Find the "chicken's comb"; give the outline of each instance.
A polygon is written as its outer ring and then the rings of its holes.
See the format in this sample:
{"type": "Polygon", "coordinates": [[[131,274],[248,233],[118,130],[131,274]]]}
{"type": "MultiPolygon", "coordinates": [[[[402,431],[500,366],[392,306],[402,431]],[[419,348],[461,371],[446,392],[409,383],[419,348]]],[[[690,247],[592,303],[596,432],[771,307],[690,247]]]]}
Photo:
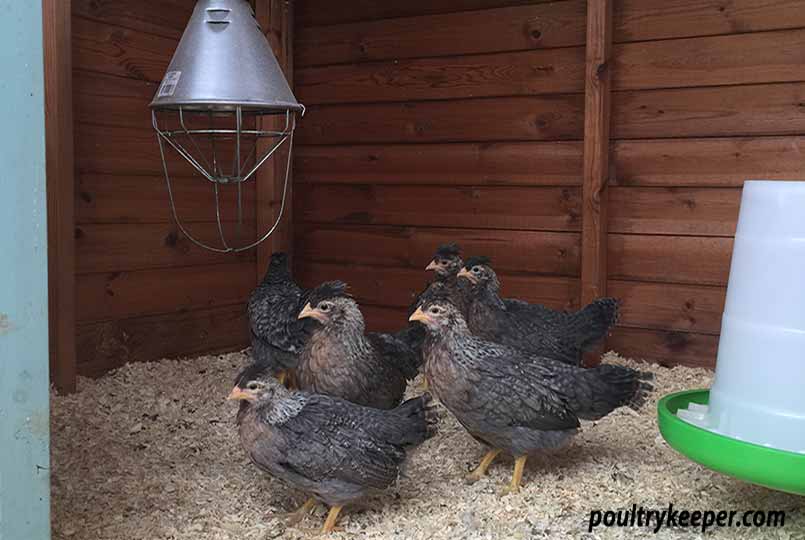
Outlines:
{"type": "Polygon", "coordinates": [[[439,246],[434,254],[438,257],[445,258],[456,257],[460,256],[461,251],[459,247],[456,243],[448,243],[439,246]]]}
{"type": "Polygon", "coordinates": [[[323,283],[311,291],[309,298],[309,303],[314,306],[323,300],[339,297],[352,297],[347,291],[348,286],[345,282],[336,280],[323,283]]]}
{"type": "Polygon", "coordinates": [[[466,269],[470,269],[478,265],[484,265],[489,266],[491,262],[490,258],[486,256],[474,256],[467,259],[464,266],[466,269]]]}

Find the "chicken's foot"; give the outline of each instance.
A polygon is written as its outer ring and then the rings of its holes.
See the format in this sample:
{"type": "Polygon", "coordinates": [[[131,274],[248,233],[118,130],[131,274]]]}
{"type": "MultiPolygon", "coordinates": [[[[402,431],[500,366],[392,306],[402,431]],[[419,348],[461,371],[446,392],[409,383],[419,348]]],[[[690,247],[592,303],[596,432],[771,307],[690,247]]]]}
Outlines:
{"type": "Polygon", "coordinates": [[[305,502],[300,508],[295,511],[285,515],[287,525],[290,526],[296,525],[307,517],[315,507],[317,503],[315,499],[311,497],[305,501],[305,502]]]}
{"type": "Polygon", "coordinates": [[[498,449],[490,449],[482,459],[478,466],[473,471],[466,475],[465,482],[469,484],[473,484],[482,478],[493,461],[501,451],[498,449]]]}
{"type": "Polygon", "coordinates": [[[336,523],[338,516],[340,512],[343,507],[342,505],[337,505],[331,507],[323,527],[321,531],[322,534],[326,534],[336,530],[336,523]]]}
{"type": "Polygon", "coordinates": [[[502,495],[510,494],[514,494],[519,492],[527,456],[524,455],[516,458],[512,478],[510,484],[503,491],[502,495]]]}

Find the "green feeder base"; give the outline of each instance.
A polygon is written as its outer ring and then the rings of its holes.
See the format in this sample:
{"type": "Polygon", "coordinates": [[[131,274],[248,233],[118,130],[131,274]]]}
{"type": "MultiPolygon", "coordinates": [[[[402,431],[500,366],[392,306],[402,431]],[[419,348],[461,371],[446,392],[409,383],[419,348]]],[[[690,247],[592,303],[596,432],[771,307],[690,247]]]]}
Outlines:
{"type": "Polygon", "coordinates": [[[711,432],[691,424],[676,416],[677,410],[687,408],[690,403],[709,404],[709,390],[693,390],[671,394],[664,397],[658,402],[658,420],[660,432],[672,448],[694,461],[715,471],[749,482],[777,490],[805,496],[805,454],[780,450],[738,440],[711,432]]]}

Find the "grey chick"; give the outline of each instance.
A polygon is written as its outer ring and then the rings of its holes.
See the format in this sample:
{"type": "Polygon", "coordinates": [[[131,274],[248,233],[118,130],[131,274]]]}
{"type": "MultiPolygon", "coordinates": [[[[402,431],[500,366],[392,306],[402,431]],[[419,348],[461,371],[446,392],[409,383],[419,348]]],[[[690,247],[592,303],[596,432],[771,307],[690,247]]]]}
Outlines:
{"type": "Polygon", "coordinates": [[[277,252],[272,254],[267,271],[262,281],[251,294],[248,303],[248,312],[251,334],[252,355],[254,362],[267,368],[283,382],[288,378],[292,378],[302,350],[307,339],[309,325],[298,319],[298,315],[305,303],[308,292],[299,287],[293,280],[288,267],[288,258],[285,253],[277,252]]]}
{"type": "Polygon", "coordinates": [[[228,398],[246,403],[239,414],[238,427],[242,445],[251,460],[259,469],[306,493],[311,497],[293,516],[292,522],[299,521],[319,500],[331,507],[322,531],[327,534],[333,530],[342,507],[375,491],[387,488],[396,482],[408,450],[434,435],[437,418],[429,403],[431,398],[427,394],[407,401],[392,410],[381,410],[360,406],[338,398],[287,389],[270,376],[237,384],[228,398]]]}
{"type": "Polygon", "coordinates": [[[648,382],[654,375],[617,365],[600,365],[589,370],[546,358],[531,357],[518,350],[473,336],[459,311],[447,299],[426,301],[409,319],[422,322],[427,328],[432,341],[425,364],[425,371],[431,390],[474,438],[490,448],[478,467],[466,477],[469,482],[477,481],[500,452],[511,454],[515,459],[515,468],[508,492],[518,492],[527,456],[539,450],[564,446],[579,429],[579,419],[597,420],[622,406],[641,407],[652,387],[648,382]]]}
{"type": "Polygon", "coordinates": [[[356,302],[347,292],[345,283],[338,281],[323,283],[311,292],[308,302],[299,314],[299,318],[311,318],[319,323],[313,330],[301,354],[297,372],[300,389],[335,396],[359,404],[382,409],[390,409],[398,405],[402,399],[408,381],[416,376],[419,363],[418,355],[404,339],[409,331],[405,330],[399,334],[365,333],[364,318],[356,302]]]}
{"type": "Polygon", "coordinates": [[[558,311],[539,304],[532,304],[516,299],[500,298],[499,293],[500,283],[487,257],[470,257],[458,274],[459,281],[469,286],[463,289],[466,308],[463,312],[472,333],[489,340],[517,348],[529,354],[544,356],[573,365],[581,365],[584,353],[604,338],[617,321],[620,302],[613,298],[602,298],[575,312],[558,311]]]}

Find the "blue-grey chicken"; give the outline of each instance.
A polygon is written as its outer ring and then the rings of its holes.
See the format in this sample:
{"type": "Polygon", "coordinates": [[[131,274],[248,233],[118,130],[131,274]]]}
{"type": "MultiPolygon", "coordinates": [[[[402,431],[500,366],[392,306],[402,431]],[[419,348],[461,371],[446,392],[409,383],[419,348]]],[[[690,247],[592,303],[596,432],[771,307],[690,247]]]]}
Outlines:
{"type": "Polygon", "coordinates": [[[364,319],[356,302],[347,292],[345,283],[338,281],[324,283],[310,292],[307,303],[299,314],[299,318],[310,318],[317,321],[301,354],[297,370],[299,387],[303,390],[335,396],[359,404],[382,409],[390,409],[400,404],[408,381],[416,376],[421,358],[411,343],[405,340],[411,336],[411,329],[407,328],[397,334],[365,333],[364,319]]]}
{"type": "Polygon", "coordinates": [[[651,389],[651,374],[616,365],[601,365],[588,369],[569,365],[552,359],[530,356],[519,350],[472,335],[462,315],[449,300],[435,298],[425,302],[409,319],[423,323],[427,327],[431,341],[425,361],[425,372],[432,392],[474,438],[490,448],[478,467],[466,477],[469,483],[479,479],[492,461],[502,451],[515,457],[515,468],[508,491],[515,492],[519,489],[527,456],[539,450],[564,446],[579,429],[579,419],[597,420],[620,406],[640,407],[651,389]]]}
{"type": "Polygon", "coordinates": [[[308,291],[304,290],[294,282],[288,267],[288,258],[285,253],[277,252],[272,254],[267,271],[262,281],[251,294],[248,303],[248,312],[250,327],[253,362],[269,370],[282,382],[292,378],[301,352],[308,337],[309,324],[298,319],[298,315],[307,300],[308,291]]]}
{"type": "Polygon", "coordinates": [[[437,419],[435,413],[429,406],[430,396],[426,395],[411,399],[391,410],[379,410],[354,404],[339,398],[287,389],[271,377],[258,378],[238,383],[228,398],[243,402],[238,419],[238,428],[242,445],[251,460],[257,467],[288,484],[309,494],[311,498],[291,517],[293,522],[299,521],[320,500],[331,507],[322,532],[327,533],[333,530],[342,507],[371,493],[391,486],[397,479],[407,451],[434,435],[437,419]]]}
{"type": "Polygon", "coordinates": [[[500,283],[487,257],[470,257],[458,274],[459,281],[469,285],[461,290],[464,298],[465,308],[463,312],[472,333],[485,339],[517,348],[527,353],[550,358],[573,365],[581,365],[583,352],[589,350],[604,338],[617,321],[620,302],[613,298],[599,298],[579,311],[571,312],[555,310],[539,304],[530,304],[520,300],[499,297],[500,283]]]}

